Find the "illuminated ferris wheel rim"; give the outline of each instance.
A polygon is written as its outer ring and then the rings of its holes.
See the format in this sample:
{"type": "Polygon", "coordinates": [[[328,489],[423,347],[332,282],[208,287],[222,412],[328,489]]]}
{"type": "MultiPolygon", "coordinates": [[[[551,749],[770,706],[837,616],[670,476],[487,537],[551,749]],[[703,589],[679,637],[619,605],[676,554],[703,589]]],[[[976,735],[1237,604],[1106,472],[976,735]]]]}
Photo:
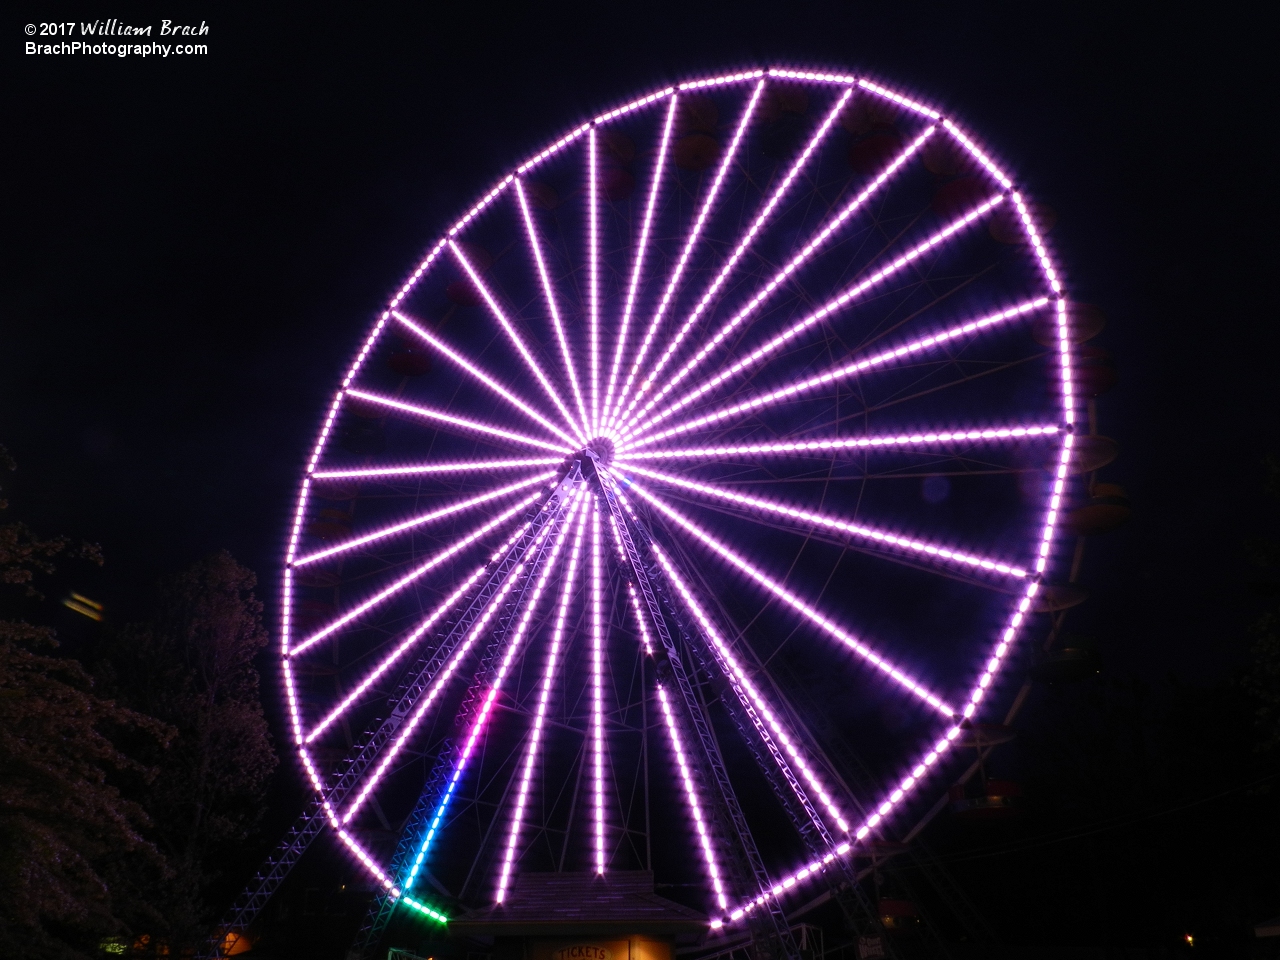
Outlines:
{"type": "MultiPolygon", "coordinates": [[[[965,131],[940,112],[864,77],[770,67],[701,79],[662,88],[581,124],[502,178],[438,240],[379,316],[336,393],[307,464],[287,547],[282,628],[282,668],[294,739],[305,769],[340,840],[391,895],[440,920],[444,916],[407,894],[346,829],[353,812],[336,810],[307,746],[318,730],[306,731],[300,715],[291,660],[324,637],[323,632],[293,644],[290,635],[294,572],[324,559],[339,547],[299,554],[310,489],[314,481],[372,475],[376,470],[319,470],[320,460],[345,400],[352,399],[476,431],[514,445],[511,464],[540,469],[531,479],[502,487],[503,495],[522,498],[499,517],[508,521],[538,502],[548,482],[564,485],[563,462],[576,456],[596,464],[597,490],[624,502],[632,496],[780,597],[787,592],[691,520],[650,493],[649,482],[837,529],[841,534],[1000,577],[1017,594],[1010,614],[964,703],[947,704],[867,649],[858,653],[948,718],[947,731],[925,750],[861,823],[849,823],[836,844],[753,896],[722,907],[711,927],[735,922],[798,887],[863,841],[915,790],[960,734],[962,722],[974,716],[1013,646],[1047,570],[1070,467],[1075,411],[1067,305],[1058,273],[1038,231],[1027,201],[1011,180],[965,131]],[[506,193],[513,194],[531,236],[535,236],[523,178],[571,145],[585,140],[592,159],[589,186],[592,208],[598,201],[595,158],[597,128],[650,106],[668,105],[660,157],[667,148],[678,97],[693,91],[751,85],[751,100],[726,156],[732,155],[762,92],[770,81],[790,81],[842,90],[842,97],[774,197],[780,196],[855,90],[887,101],[928,123],[925,130],[863,192],[878,190],[930,136],[947,135],[999,186],[992,196],[858,286],[818,308],[777,337],[699,385],[689,379],[719,340],[677,367],[676,351],[714,291],[707,293],[664,352],[655,345],[656,317],[629,367],[623,360],[636,285],[631,285],[614,358],[601,342],[601,315],[595,275],[596,218],[591,218],[592,292],[589,301],[591,371],[581,384],[569,358],[553,297],[547,298],[567,364],[570,389],[561,396],[527,353],[461,242],[462,232],[506,193]],[[866,448],[1029,436],[1052,437],[1060,443],[1039,535],[1026,564],[965,552],[888,530],[836,520],[796,507],[733,494],[664,471],[663,463],[727,452],[790,453],[858,446],[866,448]],[[931,430],[856,438],[725,444],[680,449],[665,442],[704,426],[816,388],[1027,315],[1046,311],[1056,318],[1061,420],[1056,423],[984,426],[968,430],[931,430]],[[765,359],[797,333],[822,321],[883,275],[927,251],[1000,205],[1014,208],[1045,289],[1022,302],[770,391],[684,421],[670,420],[738,372],[765,359]],[[546,432],[539,436],[490,424],[465,422],[353,386],[372,349],[389,325],[398,324],[483,382],[546,432]],[[462,356],[451,356],[448,343],[421,327],[403,304],[434,264],[448,256],[464,271],[524,357],[552,405],[540,410],[462,356]]],[[[560,529],[541,577],[545,583],[574,524],[581,544],[586,517],[576,491],[565,487],[560,529]]],[[[659,547],[653,547],[660,564],[697,620],[697,598],[659,547]]],[[[794,596],[793,608],[830,632],[840,630],[794,596]]],[[[819,247],[841,219],[799,253],[791,268],[819,247]]],[[[545,288],[550,286],[536,239],[532,251],[545,288]]],[[[758,222],[722,271],[725,276],[751,240],[758,222]]],[[[647,232],[657,190],[656,175],[644,227],[647,232]]],[[[738,314],[738,324],[772,286],[738,314]]]]}

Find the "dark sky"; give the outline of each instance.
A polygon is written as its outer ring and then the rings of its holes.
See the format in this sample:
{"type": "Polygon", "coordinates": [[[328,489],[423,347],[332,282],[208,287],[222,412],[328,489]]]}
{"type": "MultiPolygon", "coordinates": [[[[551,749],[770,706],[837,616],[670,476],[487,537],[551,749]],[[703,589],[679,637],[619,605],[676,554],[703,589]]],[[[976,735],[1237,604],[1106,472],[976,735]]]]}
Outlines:
{"type": "MultiPolygon", "coordinates": [[[[1060,215],[1053,237],[1077,298],[1102,304],[1111,324],[1098,342],[1118,356],[1120,385],[1100,401],[1102,432],[1119,438],[1125,453],[1103,478],[1123,483],[1136,503],[1130,526],[1090,545],[1083,579],[1095,593],[1079,623],[1101,636],[1114,669],[1215,677],[1242,656],[1249,570],[1241,543],[1264,525],[1261,458],[1278,448],[1274,364],[1275,171],[1273,54],[1266,34],[1240,4],[1119,9],[1113,4],[673,4],[401,5],[367,13],[364,7],[183,5],[210,25],[208,56],[182,60],[26,57],[24,23],[51,19],[55,5],[31,4],[5,18],[3,312],[0,316],[0,437],[21,464],[11,489],[16,512],[43,530],[101,541],[109,564],[84,583],[122,617],[135,612],[141,586],[222,545],[259,572],[270,600],[292,492],[323,405],[369,321],[430,240],[513,162],[559,131],[632,92],[729,66],[783,62],[858,69],[920,92],[966,122],[1060,215]]],[[[57,5],[59,18],[160,22],[151,12],[57,5]]]]}

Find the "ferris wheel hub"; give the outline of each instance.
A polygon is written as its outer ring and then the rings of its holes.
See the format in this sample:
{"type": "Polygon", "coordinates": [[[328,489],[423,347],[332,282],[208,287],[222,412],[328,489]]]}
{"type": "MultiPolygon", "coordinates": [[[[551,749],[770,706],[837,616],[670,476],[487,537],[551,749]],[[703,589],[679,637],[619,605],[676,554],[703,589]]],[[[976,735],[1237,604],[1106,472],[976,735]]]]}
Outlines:
{"type": "Polygon", "coordinates": [[[606,466],[610,464],[615,453],[614,443],[610,438],[603,436],[597,436],[588,442],[586,452],[602,465],[606,466]]]}

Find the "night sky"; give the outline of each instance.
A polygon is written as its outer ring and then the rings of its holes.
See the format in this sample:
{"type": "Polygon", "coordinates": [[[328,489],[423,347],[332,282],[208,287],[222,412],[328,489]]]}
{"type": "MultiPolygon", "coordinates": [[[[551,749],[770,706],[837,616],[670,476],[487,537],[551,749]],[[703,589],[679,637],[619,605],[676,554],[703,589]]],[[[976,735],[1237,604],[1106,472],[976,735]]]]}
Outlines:
{"type": "MultiPolygon", "coordinates": [[[[1099,478],[1123,484],[1136,505],[1128,527],[1090,543],[1082,578],[1094,595],[1072,623],[1103,641],[1109,670],[1199,680],[1221,676],[1245,656],[1250,570],[1243,544],[1267,523],[1261,460],[1279,447],[1274,362],[1275,164],[1273,55],[1267,34],[1238,6],[1117,11],[1115,5],[686,3],[507,8],[478,4],[381,10],[189,6],[187,20],[209,22],[209,56],[163,60],[23,56],[23,24],[53,18],[53,7],[32,4],[6,18],[3,311],[0,315],[0,438],[20,464],[9,490],[15,515],[43,531],[101,542],[108,564],[75,582],[119,620],[141,614],[146,584],[224,545],[259,574],[271,613],[289,505],[323,408],[368,324],[438,232],[510,166],[558,132],[631,93],[728,67],[785,63],[864,71],[940,104],[978,134],[1060,218],[1051,237],[1076,298],[1101,304],[1111,323],[1096,343],[1116,354],[1121,382],[1100,400],[1100,432],[1119,438],[1124,454],[1099,478]]],[[[150,13],[59,6],[58,18],[160,22],[150,13]]]]}

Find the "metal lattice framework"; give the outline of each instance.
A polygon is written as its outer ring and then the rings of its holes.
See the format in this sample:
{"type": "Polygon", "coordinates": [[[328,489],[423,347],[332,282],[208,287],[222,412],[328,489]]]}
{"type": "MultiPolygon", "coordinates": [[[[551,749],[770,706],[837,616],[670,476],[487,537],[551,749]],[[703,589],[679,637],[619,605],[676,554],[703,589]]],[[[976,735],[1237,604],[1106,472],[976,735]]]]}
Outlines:
{"type": "Polygon", "coordinates": [[[736,927],[792,956],[785,902],[806,889],[836,888],[848,915],[861,911],[852,860],[861,844],[931,804],[956,736],[991,703],[1054,561],[1057,521],[1073,477],[1072,309],[1025,192],[962,127],[936,109],[865,78],[773,68],[699,80],[652,92],[575,128],[507,175],[437,241],[373,326],[330,406],[305,472],[289,536],[282,593],[281,665],[292,739],[317,800],[242,906],[251,913],[321,825],[328,826],[383,892],[364,934],[374,941],[397,904],[442,922],[456,910],[503,901],[518,870],[652,868],[684,888],[726,936],[736,927]],[[868,759],[852,787],[804,717],[813,702],[845,731],[863,731],[868,759]],[[361,838],[368,819],[386,812],[407,825],[396,853],[384,863],[361,838]]]}

